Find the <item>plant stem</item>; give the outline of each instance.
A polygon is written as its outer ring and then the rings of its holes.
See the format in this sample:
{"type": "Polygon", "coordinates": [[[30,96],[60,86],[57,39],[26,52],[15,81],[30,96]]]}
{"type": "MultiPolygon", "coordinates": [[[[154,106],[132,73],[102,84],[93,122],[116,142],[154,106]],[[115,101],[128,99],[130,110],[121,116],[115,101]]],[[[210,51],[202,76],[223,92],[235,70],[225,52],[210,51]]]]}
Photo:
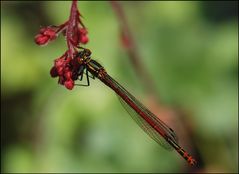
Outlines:
{"type": "Polygon", "coordinates": [[[74,47],[71,42],[73,37],[75,26],[76,28],[77,22],[77,17],[76,19],[77,13],[77,0],[73,0],[72,3],[70,14],[69,20],[68,22],[68,26],[66,34],[67,46],[68,46],[69,54],[70,57],[74,57],[73,56],[74,47]]]}
{"type": "Polygon", "coordinates": [[[127,40],[127,44],[125,44],[127,53],[132,64],[146,91],[150,94],[154,96],[159,96],[155,94],[157,93],[156,92],[153,81],[152,80],[150,77],[148,72],[143,64],[141,60],[142,60],[141,56],[136,47],[136,45],[134,41],[133,36],[129,28],[129,26],[125,15],[123,11],[122,7],[118,1],[110,1],[116,15],[120,24],[120,28],[124,38],[127,40]]]}

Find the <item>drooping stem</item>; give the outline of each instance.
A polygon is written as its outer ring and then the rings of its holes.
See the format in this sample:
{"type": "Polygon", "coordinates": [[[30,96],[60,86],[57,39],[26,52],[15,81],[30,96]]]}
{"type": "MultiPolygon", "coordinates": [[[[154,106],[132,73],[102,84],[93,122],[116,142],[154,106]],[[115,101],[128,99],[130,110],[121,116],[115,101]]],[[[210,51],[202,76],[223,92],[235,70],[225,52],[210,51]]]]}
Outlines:
{"type": "Polygon", "coordinates": [[[110,1],[116,15],[120,24],[120,28],[125,49],[126,49],[127,53],[132,64],[146,91],[152,95],[157,96],[153,81],[152,80],[150,77],[148,72],[142,62],[141,56],[136,47],[136,45],[134,41],[133,36],[129,28],[129,26],[126,17],[120,4],[118,1],[110,1]]]}

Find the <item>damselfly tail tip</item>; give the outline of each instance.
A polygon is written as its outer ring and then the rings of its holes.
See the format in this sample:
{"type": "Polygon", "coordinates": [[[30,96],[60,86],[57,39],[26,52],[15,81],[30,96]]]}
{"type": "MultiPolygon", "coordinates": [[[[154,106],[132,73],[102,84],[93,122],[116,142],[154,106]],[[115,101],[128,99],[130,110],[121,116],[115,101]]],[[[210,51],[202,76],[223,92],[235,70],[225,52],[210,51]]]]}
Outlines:
{"type": "Polygon", "coordinates": [[[192,166],[197,166],[197,164],[198,164],[196,160],[191,157],[191,158],[188,159],[188,163],[192,166]]]}

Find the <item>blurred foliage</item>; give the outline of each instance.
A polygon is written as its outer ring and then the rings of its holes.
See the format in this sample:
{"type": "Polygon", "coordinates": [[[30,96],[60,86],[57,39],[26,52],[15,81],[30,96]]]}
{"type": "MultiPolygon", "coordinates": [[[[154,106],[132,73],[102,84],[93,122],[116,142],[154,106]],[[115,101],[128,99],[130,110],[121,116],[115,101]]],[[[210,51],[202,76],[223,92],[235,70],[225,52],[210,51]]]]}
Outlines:
{"type": "MultiPolygon", "coordinates": [[[[161,148],[144,133],[130,118],[119,103],[113,92],[98,80],[92,81],[90,88],[76,87],[72,92],[57,84],[57,80],[50,77],[49,72],[54,59],[62,55],[66,48],[63,37],[45,47],[39,47],[33,42],[34,36],[39,30],[40,26],[63,23],[69,16],[70,1],[19,2],[15,1],[1,1],[1,151],[2,171],[7,172],[180,172],[187,171],[187,165],[176,153],[170,153],[161,148]]],[[[169,106],[179,106],[188,110],[192,113],[186,118],[192,123],[195,134],[194,140],[202,159],[204,165],[202,171],[213,172],[238,172],[238,40],[238,2],[175,2],[171,1],[147,2],[122,2],[143,61],[153,78],[161,100],[169,106]]],[[[143,100],[144,92],[125,52],[120,45],[118,23],[109,2],[78,2],[83,21],[89,31],[90,43],[86,46],[91,49],[96,60],[103,64],[107,71],[127,88],[143,100]]]]}

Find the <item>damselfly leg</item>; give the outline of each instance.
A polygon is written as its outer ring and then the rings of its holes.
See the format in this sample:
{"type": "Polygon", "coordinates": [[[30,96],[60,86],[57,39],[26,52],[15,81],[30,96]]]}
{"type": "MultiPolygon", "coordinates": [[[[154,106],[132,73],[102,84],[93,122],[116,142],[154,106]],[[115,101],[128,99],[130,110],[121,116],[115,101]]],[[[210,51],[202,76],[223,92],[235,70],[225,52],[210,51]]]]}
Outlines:
{"type": "Polygon", "coordinates": [[[86,86],[84,87],[90,86],[90,82],[89,78],[95,79],[95,78],[92,74],[90,75],[88,70],[85,66],[85,65],[81,67],[80,66],[79,73],[79,79],[78,77],[79,81],[82,81],[83,80],[83,76],[86,75],[86,78],[87,82],[86,83],[88,84],[76,84],[74,85],[81,86],[86,86]]]}

